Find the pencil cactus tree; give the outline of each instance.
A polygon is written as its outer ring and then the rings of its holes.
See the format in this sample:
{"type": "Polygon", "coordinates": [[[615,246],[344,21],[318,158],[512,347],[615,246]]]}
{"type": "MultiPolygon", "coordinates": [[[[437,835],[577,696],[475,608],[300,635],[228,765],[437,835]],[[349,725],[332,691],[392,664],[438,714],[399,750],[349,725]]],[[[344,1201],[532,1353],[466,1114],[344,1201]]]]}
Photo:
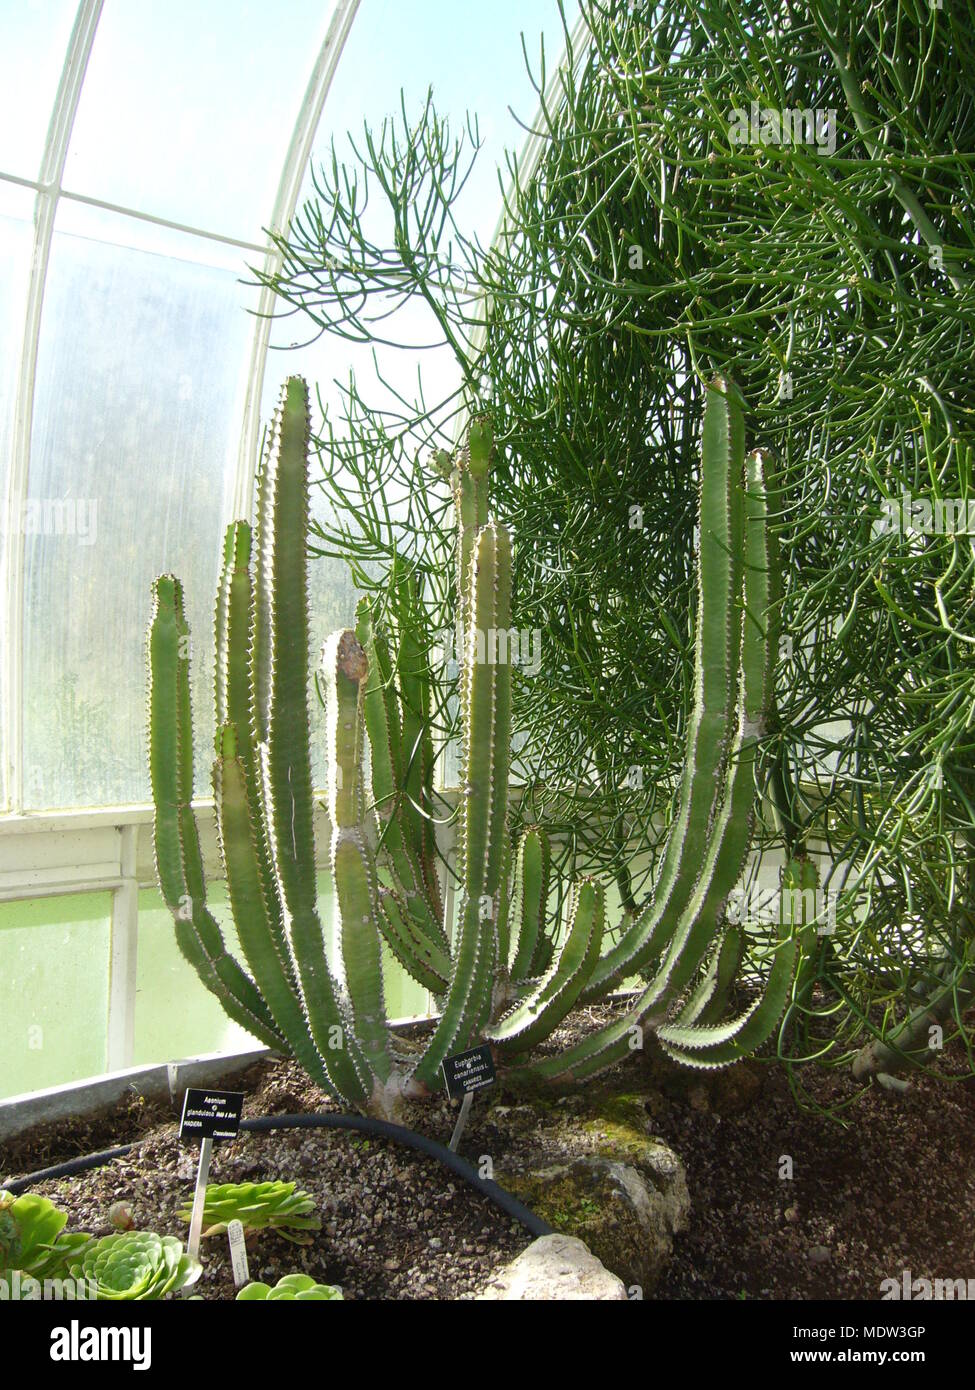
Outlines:
{"type": "MultiPolygon", "coordinates": [[[[583,1080],[626,1055],[647,1026],[676,1058],[702,1068],[725,1065],[765,1040],[785,1008],[795,964],[795,931],[783,928],[763,992],[738,1018],[722,1018],[741,955],[740,929],[725,920],[725,905],[742,872],[754,815],[756,758],[771,700],[775,564],[767,523],[765,460],[757,452],[745,460],[742,407],[734,387],[719,380],[708,390],[702,442],[694,703],[689,722],[680,803],[652,900],[609,940],[603,887],[589,878],[574,885],[565,923],[549,921],[550,848],[542,828],[529,828],[512,846],[507,815],[511,722],[511,540],[489,514],[490,429],[478,420],[450,468],[456,513],[461,781],[455,829],[455,895],[449,895],[436,846],[431,645],[416,623],[383,623],[364,600],[351,627],[327,638],[320,659],[327,714],[328,807],[337,926],[337,949],[329,952],[317,906],[308,694],[307,539],[309,417],[307,387],[295,377],[283,389],[258,487],[255,545],[247,522],[234,522],[227,533],[216,608],[216,750],[213,779],[220,849],[244,964],[233,958],[207,905],[198,834],[190,805],[193,787],[187,630],[181,586],[172,574],[157,579],[149,635],[150,756],[158,877],[182,950],[230,1015],[266,1044],[294,1055],[322,1087],[361,1110],[392,1115],[403,1097],[430,1094],[448,1054],[487,1039],[512,1084],[583,1080]],[[383,942],[411,975],[438,998],[440,1016],[418,1055],[405,1062],[391,1043],[383,992],[383,942]],[[627,1011],[565,1052],[534,1062],[529,1056],[579,1001],[594,1001],[636,977],[641,983],[627,1011]]],[[[399,574],[400,612],[416,602],[411,577],[399,574]]]]}

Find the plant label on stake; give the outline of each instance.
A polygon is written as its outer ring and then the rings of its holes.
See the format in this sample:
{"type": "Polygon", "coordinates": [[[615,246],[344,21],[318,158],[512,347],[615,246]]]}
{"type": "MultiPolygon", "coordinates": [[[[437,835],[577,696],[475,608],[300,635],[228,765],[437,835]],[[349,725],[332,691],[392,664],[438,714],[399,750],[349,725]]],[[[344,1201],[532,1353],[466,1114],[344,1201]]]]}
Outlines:
{"type": "Polygon", "coordinates": [[[199,1138],[204,1139],[231,1140],[237,1137],[243,1110],[244,1093],[188,1088],[185,1093],[179,1133],[180,1140],[199,1138]]]}
{"type": "Polygon", "coordinates": [[[450,1150],[456,1152],[465,1129],[475,1092],[496,1083],[496,1073],[493,1055],[489,1044],[483,1044],[462,1053],[446,1057],[441,1065],[448,1096],[452,1099],[462,1098],[461,1108],[449,1146],[450,1150]]]}
{"type": "Polygon", "coordinates": [[[179,1140],[201,1139],[200,1155],[187,1248],[187,1252],[193,1259],[198,1259],[208,1177],[214,1140],[234,1139],[238,1135],[244,1099],[244,1093],[189,1088],[185,1093],[179,1133],[179,1140]]]}
{"type": "Polygon", "coordinates": [[[235,1286],[239,1288],[249,1281],[249,1270],[243,1224],[240,1219],[236,1218],[229,1222],[227,1229],[235,1286]]]}

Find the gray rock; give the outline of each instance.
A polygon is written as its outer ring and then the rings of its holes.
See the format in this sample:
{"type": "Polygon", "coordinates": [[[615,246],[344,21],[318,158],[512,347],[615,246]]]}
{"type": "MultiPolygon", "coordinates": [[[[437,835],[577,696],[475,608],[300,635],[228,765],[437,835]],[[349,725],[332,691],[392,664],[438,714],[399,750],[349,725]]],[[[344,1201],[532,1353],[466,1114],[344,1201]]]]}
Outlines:
{"type": "Polygon", "coordinates": [[[606,1269],[580,1239],[556,1233],[535,1240],[528,1248],[494,1278],[478,1298],[485,1301],[559,1300],[626,1301],[627,1293],[622,1281],[606,1269]]]}
{"type": "Polygon", "coordinates": [[[679,1158],[659,1137],[653,1135],[644,1097],[616,1097],[600,1112],[590,1112],[579,1119],[565,1117],[542,1134],[538,1161],[503,1167],[496,1175],[501,1186],[509,1189],[556,1230],[580,1238],[609,1270],[620,1278],[629,1291],[636,1285],[645,1297],[651,1296],[670,1258],[675,1234],[687,1228],[690,1204],[685,1173],[679,1158]]]}
{"type": "Polygon", "coordinates": [[[653,1291],[670,1258],[674,1234],[686,1226],[689,1202],[683,1169],[672,1152],[656,1145],[652,1153],[660,1159],[651,1177],[645,1165],[594,1155],[580,1156],[569,1163],[552,1166],[522,1176],[520,1196],[554,1226],[583,1240],[598,1259],[630,1288],[637,1286],[645,1297],[653,1291]]]}

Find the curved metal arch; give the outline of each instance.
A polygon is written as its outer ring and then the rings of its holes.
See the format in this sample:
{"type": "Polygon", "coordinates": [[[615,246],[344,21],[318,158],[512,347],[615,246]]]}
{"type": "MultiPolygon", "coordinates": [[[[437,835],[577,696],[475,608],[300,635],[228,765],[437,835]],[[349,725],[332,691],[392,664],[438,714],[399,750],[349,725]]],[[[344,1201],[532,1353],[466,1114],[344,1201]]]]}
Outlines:
{"type": "MultiPolygon", "coordinates": [[[[270,221],[271,230],[284,233],[291,222],[325,101],[352,25],[359,8],[360,0],[337,0],[319,55],[309,81],[288,149],[270,221]]],[[[251,518],[254,483],[260,439],[260,412],[270,335],[274,294],[265,287],[260,291],[255,328],[247,374],[242,428],[233,498],[233,518],[251,518]]],[[[281,267],[281,256],[270,241],[263,266],[265,275],[274,275],[281,267]]]]}
{"type": "Polygon", "coordinates": [[[36,364],[41,320],[55,219],[66,158],[85,76],[104,0],[81,0],[70,38],[43,151],[35,203],[33,251],[15,405],[12,447],[6,497],[7,534],[3,562],[4,641],[2,655],[2,699],[4,726],[5,799],[8,811],[19,812],[23,804],[23,702],[24,568],[25,538],[21,522],[28,493],[36,364]]]}

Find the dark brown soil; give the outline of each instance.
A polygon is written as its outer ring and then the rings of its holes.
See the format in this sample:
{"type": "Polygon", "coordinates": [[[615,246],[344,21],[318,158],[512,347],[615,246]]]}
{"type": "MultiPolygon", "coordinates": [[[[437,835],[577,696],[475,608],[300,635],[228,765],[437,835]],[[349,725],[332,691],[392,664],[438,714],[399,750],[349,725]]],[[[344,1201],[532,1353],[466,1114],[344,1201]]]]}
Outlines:
{"type": "Polygon", "coordinates": [[[804,1071],[803,1081],[818,1104],[833,1108],[858,1095],[844,1115],[845,1127],[825,1115],[797,1108],[783,1071],[776,1066],[748,1063],[755,1093],[723,1104],[722,1095],[692,1084],[682,1097],[664,1101],[654,1117],[654,1127],[684,1161],[692,1203],[691,1228],[675,1242],[674,1257],[656,1296],[668,1299],[713,1298],[871,1300],[883,1297],[882,1281],[891,1278],[964,1279],[975,1288],[975,1080],[947,1084],[920,1076],[903,1095],[873,1089],[863,1094],[847,1074],[804,1071]]]}
{"type": "MultiPolygon", "coordinates": [[[[691,1229],[677,1239],[672,1263],[655,1297],[662,1299],[877,1299],[886,1278],[975,1279],[975,1080],[948,1084],[920,1076],[905,1094],[861,1090],[846,1073],[806,1070],[801,1074],[811,1100],[846,1121],[797,1105],[781,1067],[755,1061],[709,1077],[670,1066],[650,1049],[616,1071],[602,1089],[644,1097],[651,1129],[668,1142],[685,1164],[692,1203],[691,1229]]],[[[315,1196],[324,1229],[304,1248],[268,1231],[257,1235],[251,1245],[250,1276],[271,1281],[298,1269],[342,1287],[347,1298],[464,1299],[476,1296],[492,1274],[528,1245],[528,1233],[436,1162],[397,1145],[344,1132],[319,1130],[250,1134],[215,1150],[212,1181],[292,1180],[315,1196]]],[[[131,1100],[96,1119],[28,1136],[0,1158],[7,1179],[74,1155],[139,1139],[141,1147],[103,1169],[36,1187],[70,1212],[70,1227],[106,1234],[111,1203],[126,1199],[140,1228],[182,1232],[175,1210],[192,1196],[195,1150],[178,1146],[172,1107],[131,1100]]],[[[247,1091],[246,1115],[337,1109],[291,1062],[261,1062],[232,1086],[247,1091]]],[[[477,1097],[461,1151],[475,1166],[486,1153],[497,1166],[532,1155],[532,1129],[514,1133],[491,1122],[490,1106],[521,1101],[499,1090],[477,1097]]],[[[234,1297],[225,1237],[204,1242],[206,1273],[197,1290],[210,1299],[234,1297]]],[[[410,1123],[446,1144],[455,1114],[442,1098],[416,1110],[410,1123]]],[[[586,1030],[609,1010],[589,1010],[574,1025],[586,1030]]]]}
{"type": "MultiPolygon", "coordinates": [[[[295,1244],[273,1231],[256,1232],[249,1243],[250,1277],[274,1284],[285,1272],[308,1272],[320,1282],[339,1285],[347,1299],[453,1299],[470,1297],[530,1242],[530,1235],[486,1198],[431,1159],[393,1143],[335,1130],[295,1130],[242,1134],[236,1142],[215,1146],[210,1176],[212,1182],[293,1181],[314,1197],[323,1226],[307,1246],[295,1244]]],[[[108,1214],[113,1202],[127,1202],[136,1228],[183,1234],[189,1229],[175,1214],[192,1197],[199,1148],[178,1144],[176,1124],[171,1114],[145,1134],[140,1114],[117,1109],[87,1128],[91,1151],[139,1138],[139,1148],[102,1168],[72,1177],[39,1183],[31,1187],[69,1213],[69,1228],[104,1236],[113,1230],[108,1214]]],[[[248,1092],[245,1116],[339,1109],[290,1062],[260,1063],[233,1086],[248,1092]]],[[[213,1236],[203,1241],[204,1275],[193,1291],[207,1298],[232,1299],[235,1291],[226,1236],[213,1236]]],[[[19,1156],[31,1171],[77,1152],[71,1139],[68,1154],[58,1154],[52,1135],[44,1135],[39,1153],[28,1154],[22,1145],[19,1156]]],[[[445,1100],[426,1108],[426,1132],[447,1142],[453,1118],[445,1100]]],[[[19,1174],[8,1166],[8,1179],[19,1174]]]]}
{"type": "Polygon", "coordinates": [[[109,1149],[135,1140],[171,1119],[173,1108],[169,1100],[150,1100],[132,1093],[97,1114],[38,1126],[13,1140],[0,1143],[0,1178],[43,1169],[77,1157],[109,1149]]]}

